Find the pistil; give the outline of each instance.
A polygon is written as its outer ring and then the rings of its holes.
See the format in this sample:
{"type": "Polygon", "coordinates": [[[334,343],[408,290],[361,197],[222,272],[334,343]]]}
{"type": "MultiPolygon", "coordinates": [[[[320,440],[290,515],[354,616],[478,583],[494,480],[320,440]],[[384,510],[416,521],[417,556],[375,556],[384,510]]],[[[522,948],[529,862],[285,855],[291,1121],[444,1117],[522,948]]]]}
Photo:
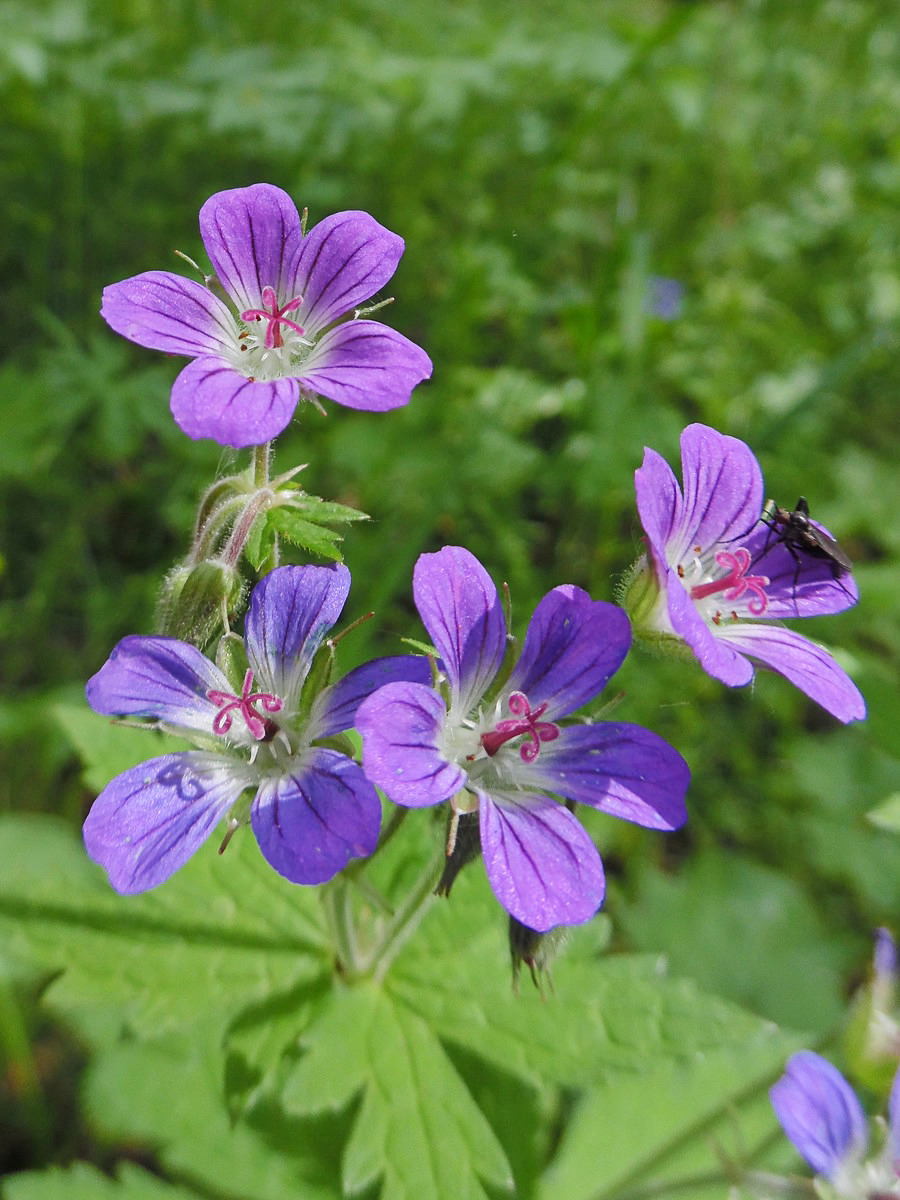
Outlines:
{"type": "Polygon", "coordinates": [[[728,570],[726,575],[718,579],[691,588],[690,593],[692,599],[697,600],[719,593],[724,593],[724,599],[731,602],[741,599],[747,591],[753,595],[747,604],[751,615],[760,616],[766,611],[768,604],[765,588],[769,585],[770,579],[766,576],[747,576],[746,572],[751,562],[750,552],[744,547],[739,547],[735,552],[725,551],[718,552],[715,557],[716,564],[728,570]]]}
{"type": "Polygon", "coordinates": [[[258,742],[271,737],[276,730],[275,724],[256,711],[253,705],[260,705],[268,713],[278,712],[283,706],[282,700],[273,694],[261,692],[252,693],[253,671],[249,668],[245,674],[240,696],[215,690],[207,691],[207,698],[219,708],[213,722],[213,732],[220,736],[228,732],[232,726],[235,710],[242,716],[251,734],[258,742]]]}
{"type": "Polygon", "coordinates": [[[302,306],[303,298],[298,295],[287,301],[285,305],[278,307],[275,289],[267,285],[262,292],[262,300],[265,307],[261,309],[248,309],[240,314],[243,321],[264,320],[268,322],[265,339],[265,349],[271,349],[284,346],[281,326],[291,329],[301,337],[305,333],[304,328],[297,323],[287,318],[284,314],[298,310],[302,306]]]}
{"type": "Polygon", "coordinates": [[[514,692],[509,695],[508,706],[514,717],[497,722],[493,731],[483,734],[480,739],[481,744],[488,756],[494,756],[503,744],[518,736],[524,735],[529,739],[520,747],[520,758],[527,763],[532,763],[538,756],[541,744],[555,740],[559,735],[559,728],[556,724],[539,720],[548,707],[547,701],[533,711],[525,694],[521,692],[514,692]]]}

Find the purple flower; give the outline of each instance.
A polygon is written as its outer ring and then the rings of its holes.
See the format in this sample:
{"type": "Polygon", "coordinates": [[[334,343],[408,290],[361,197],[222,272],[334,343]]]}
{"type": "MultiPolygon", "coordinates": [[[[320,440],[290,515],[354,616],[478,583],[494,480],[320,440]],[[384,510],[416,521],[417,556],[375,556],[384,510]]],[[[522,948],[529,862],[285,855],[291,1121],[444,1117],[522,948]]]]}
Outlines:
{"type": "Polygon", "coordinates": [[[670,277],[660,276],[652,276],[649,281],[647,305],[647,312],[666,321],[672,321],[678,318],[682,311],[685,291],[684,286],[679,280],[670,277]]]}
{"type": "Polygon", "coordinates": [[[868,1127],[866,1117],[856,1094],[844,1077],[832,1064],[814,1052],[801,1050],[789,1059],[784,1074],[770,1090],[771,1103],[786,1135],[817,1174],[825,1177],[832,1186],[834,1195],[849,1198],[897,1195],[900,1176],[900,1071],[896,1072],[889,1100],[887,1137],[882,1152],[865,1162],[868,1146],[868,1127]]]}
{"type": "Polygon", "coordinates": [[[286,428],[303,394],[319,394],[351,408],[382,412],[408,403],[412,389],[431,374],[431,361],[421,348],[378,321],[338,320],[377,292],[392,277],[404,248],[403,240],[362,211],[346,211],[327,218],[304,235],[296,206],[284,191],[267,183],[213,194],[200,210],[200,232],[219,284],[233,304],[235,311],[211,288],[167,271],[148,272],[104,288],[101,314],[114,330],[140,345],[193,359],[180,373],[172,388],[171,408],[177,424],[191,439],[208,438],[237,448],[266,443],[286,428]]]}
{"type": "Polygon", "coordinates": [[[406,656],[374,660],[311,697],[303,691],[313,659],[344,606],[351,578],[345,566],[278,567],[253,590],[245,628],[247,668],[239,694],[214,663],[189,643],[165,637],[125,637],[87,686],[87,700],[98,713],[154,718],[161,727],[191,739],[199,749],[164,755],[128,770],[110,782],[93,804],[83,829],[87,853],[107,870],[112,886],[121,893],[137,893],[162,883],[188,860],[224,816],[238,806],[230,828],[249,819],[264,856],[276,870],[294,883],[315,884],[331,879],[351,858],[371,854],[378,836],[382,809],[376,792],[356,761],[320,742],[352,727],[359,701],[385,682],[429,678],[428,660],[406,656]],[[252,803],[239,800],[253,791],[252,803]]]}
{"type": "Polygon", "coordinates": [[[594,698],[625,659],[631,639],[627,616],[612,605],[594,601],[576,586],[557,587],[543,598],[532,617],[519,658],[508,675],[503,668],[508,636],[497,591],[482,565],[465,548],[449,547],[420,557],[414,573],[414,600],[439,658],[443,679],[431,687],[415,682],[390,683],[362,702],[355,721],[363,739],[363,765],[367,775],[399,805],[418,807],[450,801],[454,817],[478,810],[480,842],[490,883],[500,903],[516,919],[536,931],[590,920],[604,900],[603,866],[592,841],[568,808],[553,797],[589,805],[648,827],[672,831],[686,820],[684,798],[690,774],[682,758],[658,736],[637,726],[617,723],[564,724],[563,719],[594,698]]]}
{"type": "Polygon", "coordinates": [[[647,537],[647,554],[637,563],[622,598],[639,637],[659,645],[686,645],[709,674],[731,687],[749,684],[757,664],[777,671],[842,722],[864,718],[866,707],[858,688],[823,648],[779,623],[778,618],[836,613],[856,603],[858,592],[851,573],[836,570],[831,560],[786,545],[760,517],[763,511],[763,481],[758,463],[746,444],[698,423],[683,430],[681,444],[684,492],[667,463],[653,449],[646,449],[643,465],[635,474],[638,511],[647,537]]]}

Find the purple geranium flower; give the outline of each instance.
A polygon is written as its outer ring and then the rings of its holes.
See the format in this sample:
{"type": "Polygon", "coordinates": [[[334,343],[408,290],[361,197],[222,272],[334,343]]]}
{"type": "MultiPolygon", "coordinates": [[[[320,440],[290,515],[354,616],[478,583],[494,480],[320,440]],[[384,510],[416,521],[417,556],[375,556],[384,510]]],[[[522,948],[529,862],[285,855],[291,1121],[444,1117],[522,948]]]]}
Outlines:
{"type": "Polygon", "coordinates": [[[362,702],[355,721],[363,739],[363,765],[367,775],[399,805],[418,807],[450,801],[455,817],[478,810],[480,842],[490,883],[500,903],[512,916],[537,932],[590,919],[603,902],[605,886],[601,860],[591,840],[569,809],[553,797],[584,803],[651,828],[673,830],[686,820],[684,798],[690,774],[682,758],[661,738],[638,726],[616,723],[563,725],[563,719],[594,698],[625,659],[631,639],[628,618],[613,605],[594,601],[576,586],[557,587],[543,598],[532,617],[519,658],[507,679],[501,671],[507,644],[506,626],[497,591],[482,565],[465,548],[449,547],[418,558],[413,597],[439,657],[443,678],[436,688],[413,682],[390,683],[362,702]]]}
{"type": "Polygon", "coordinates": [[[211,438],[226,446],[245,447],[264,443],[285,430],[303,393],[320,394],[350,408],[381,412],[409,403],[411,390],[431,373],[431,361],[421,348],[383,324],[369,320],[337,321],[378,291],[392,277],[404,248],[403,240],[362,211],[346,211],[327,218],[304,235],[296,206],[284,191],[267,183],[213,194],[200,210],[200,232],[219,284],[233,304],[236,312],[211,288],[166,271],[150,271],[105,288],[101,313],[114,330],[142,346],[192,358],[174,382],[170,404],[178,426],[193,439],[211,438]]]}
{"type": "Polygon", "coordinates": [[[851,574],[836,570],[831,560],[785,545],[760,517],[763,511],[763,481],[758,462],[746,444],[698,423],[683,430],[681,444],[684,493],[668,464],[653,449],[646,449],[643,465],[635,474],[638,511],[647,537],[647,553],[635,567],[622,598],[638,634],[650,642],[687,645],[708,673],[731,687],[745,685],[752,679],[756,663],[780,673],[842,722],[864,718],[865,704],[858,688],[827,652],[803,636],[778,624],[778,618],[836,613],[856,603],[858,591],[851,574]]]}
{"type": "Polygon", "coordinates": [[[828,1061],[812,1051],[800,1051],[789,1059],[784,1074],[769,1091],[772,1105],[786,1135],[814,1171],[830,1182],[836,1195],[849,1197],[895,1195],[897,1187],[900,1152],[900,1071],[895,1078],[889,1103],[889,1131],[884,1151],[869,1162],[864,1162],[868,1147],[868,1127],[865,1114],[855,1092],[841,1073],[828,1061]]]}
{"type": "MultiPolygon", "coordinates": [[[[107,870],[112,886],[121,893],[141,892],[164,881],[186,862],[246,791],[254,793],[248,816],[264,856],[277,871],[295,883],[316,884],[332,878],[351,858],[371,854],[379,833],[381,808],[377,793],[356,762],[337,750],[317,743],[352,727],[359,701],[385,682],[429,678],[427,659],[408,656],[380,659],[356,669],[312,698],[302,693],[314,656],[343,609],[351,580],[345,566],[278,567],[253,589],[245,630],[248,666],[239,695],[221,670],[193,645],[166,637],[125,637],[87,686],[87,700],[98,713],[156,718],[158,725],[191,739],[199,749],[164,755],[128,770],[110,782],[93,804],[83,829],[88,854],[107,870]]],[[[231,821],[232,828],[248,818],[245,811],[231,821]]]]}

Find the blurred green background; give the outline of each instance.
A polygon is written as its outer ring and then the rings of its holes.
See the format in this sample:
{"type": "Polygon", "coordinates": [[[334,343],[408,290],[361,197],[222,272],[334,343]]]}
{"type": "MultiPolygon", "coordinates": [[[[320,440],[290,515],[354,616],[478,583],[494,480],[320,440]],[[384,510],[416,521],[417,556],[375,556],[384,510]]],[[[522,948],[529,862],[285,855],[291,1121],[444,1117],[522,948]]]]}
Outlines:
{"type": "MultiPolygon", "coordinates": [[[[98,317],[102,285],[151,268],[181,269],[176,247],[205,264],[196,213],[212,191],[263,181],[282,186],[315,221],[340,208],[363,208],[407,240],[386,320],[429,350],[436,370],[405,410],[385,416],[305,408],[278,444],[276,469],[307,461],[307,490],[372,513],[343,542],[354,585],[348,618],[375,607],[378,617],[352,638],[351,656],[396,650],[398,634],[419,635],[409,585],[416,555],[445,543],[465,544],[511,586],[518,629],[548,587],[573,581],[605,600],[640,549],[632,476],[648,443],[676,463],[679,430],[696,419],[748,440],[762,462],[768,494],[790,507],[801,492],[858,564],[860,607],[802,629],[836,648],[869,699],[869,722],[844,730],[778,677],[760,677],[751,692],[729,692],[693,669],[633,653],[616,681],[626,694],[617,716],[653,727],[683,751],[694,771],[688,829],[666,842],[597,821],[590,827],[606,851],[616,946],[667,951],[674,970],[781,1023],[823,1032],[835,1024],[879,922],[900,930],[900,845],[866,815],[900,793],[898,663],[900,372],[900,20],[895,0],[734,1],[557,0],[476,0],[262,5],[252,0],[5,0],[0,9],[2,346],[0,466],[2,497],[0,811],[62,813],[75,827],[90,804],[72,748],[54,719],[54,704],[75,697],[121,635],[149,629],[161,575],[183,553],[199,492],[230,461],[213,442],[189,443],[170,421],[167,392],[180,364],[119,340],[98,317]]],[[[8,1135],[0,1170],[85,1153],[69,1057],[26,1055],[0,1011],[0,1117],[8,1135]],[[51,1097],[48,1116],[27,1105],[42,1090],[51,1097]],[[36,1062],[30,1085],[15,1067],[36,1062]]],[[[26,1009],[23,1026],[39,1048],[48,1036],[37,1010],[26,1009]]]]}

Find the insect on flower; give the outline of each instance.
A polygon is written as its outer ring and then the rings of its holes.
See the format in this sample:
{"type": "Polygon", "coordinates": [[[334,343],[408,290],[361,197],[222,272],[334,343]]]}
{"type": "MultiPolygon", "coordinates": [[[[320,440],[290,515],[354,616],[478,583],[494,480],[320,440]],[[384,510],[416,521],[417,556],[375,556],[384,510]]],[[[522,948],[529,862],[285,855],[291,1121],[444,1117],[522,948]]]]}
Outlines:
{"type": "Polygon", "coordinates": [[[835,539],[811,521],[806,497],[800,496],[795,510],[787,510],[776,505],[772,500],[768,501],[760,519],[775,534],[774,538],[767,540],[763,555],[767,552],[770,543],[784,545],[800,567],[800,552],[829,561],[835,580],[852,570],[852,562],[835,539]]]}

